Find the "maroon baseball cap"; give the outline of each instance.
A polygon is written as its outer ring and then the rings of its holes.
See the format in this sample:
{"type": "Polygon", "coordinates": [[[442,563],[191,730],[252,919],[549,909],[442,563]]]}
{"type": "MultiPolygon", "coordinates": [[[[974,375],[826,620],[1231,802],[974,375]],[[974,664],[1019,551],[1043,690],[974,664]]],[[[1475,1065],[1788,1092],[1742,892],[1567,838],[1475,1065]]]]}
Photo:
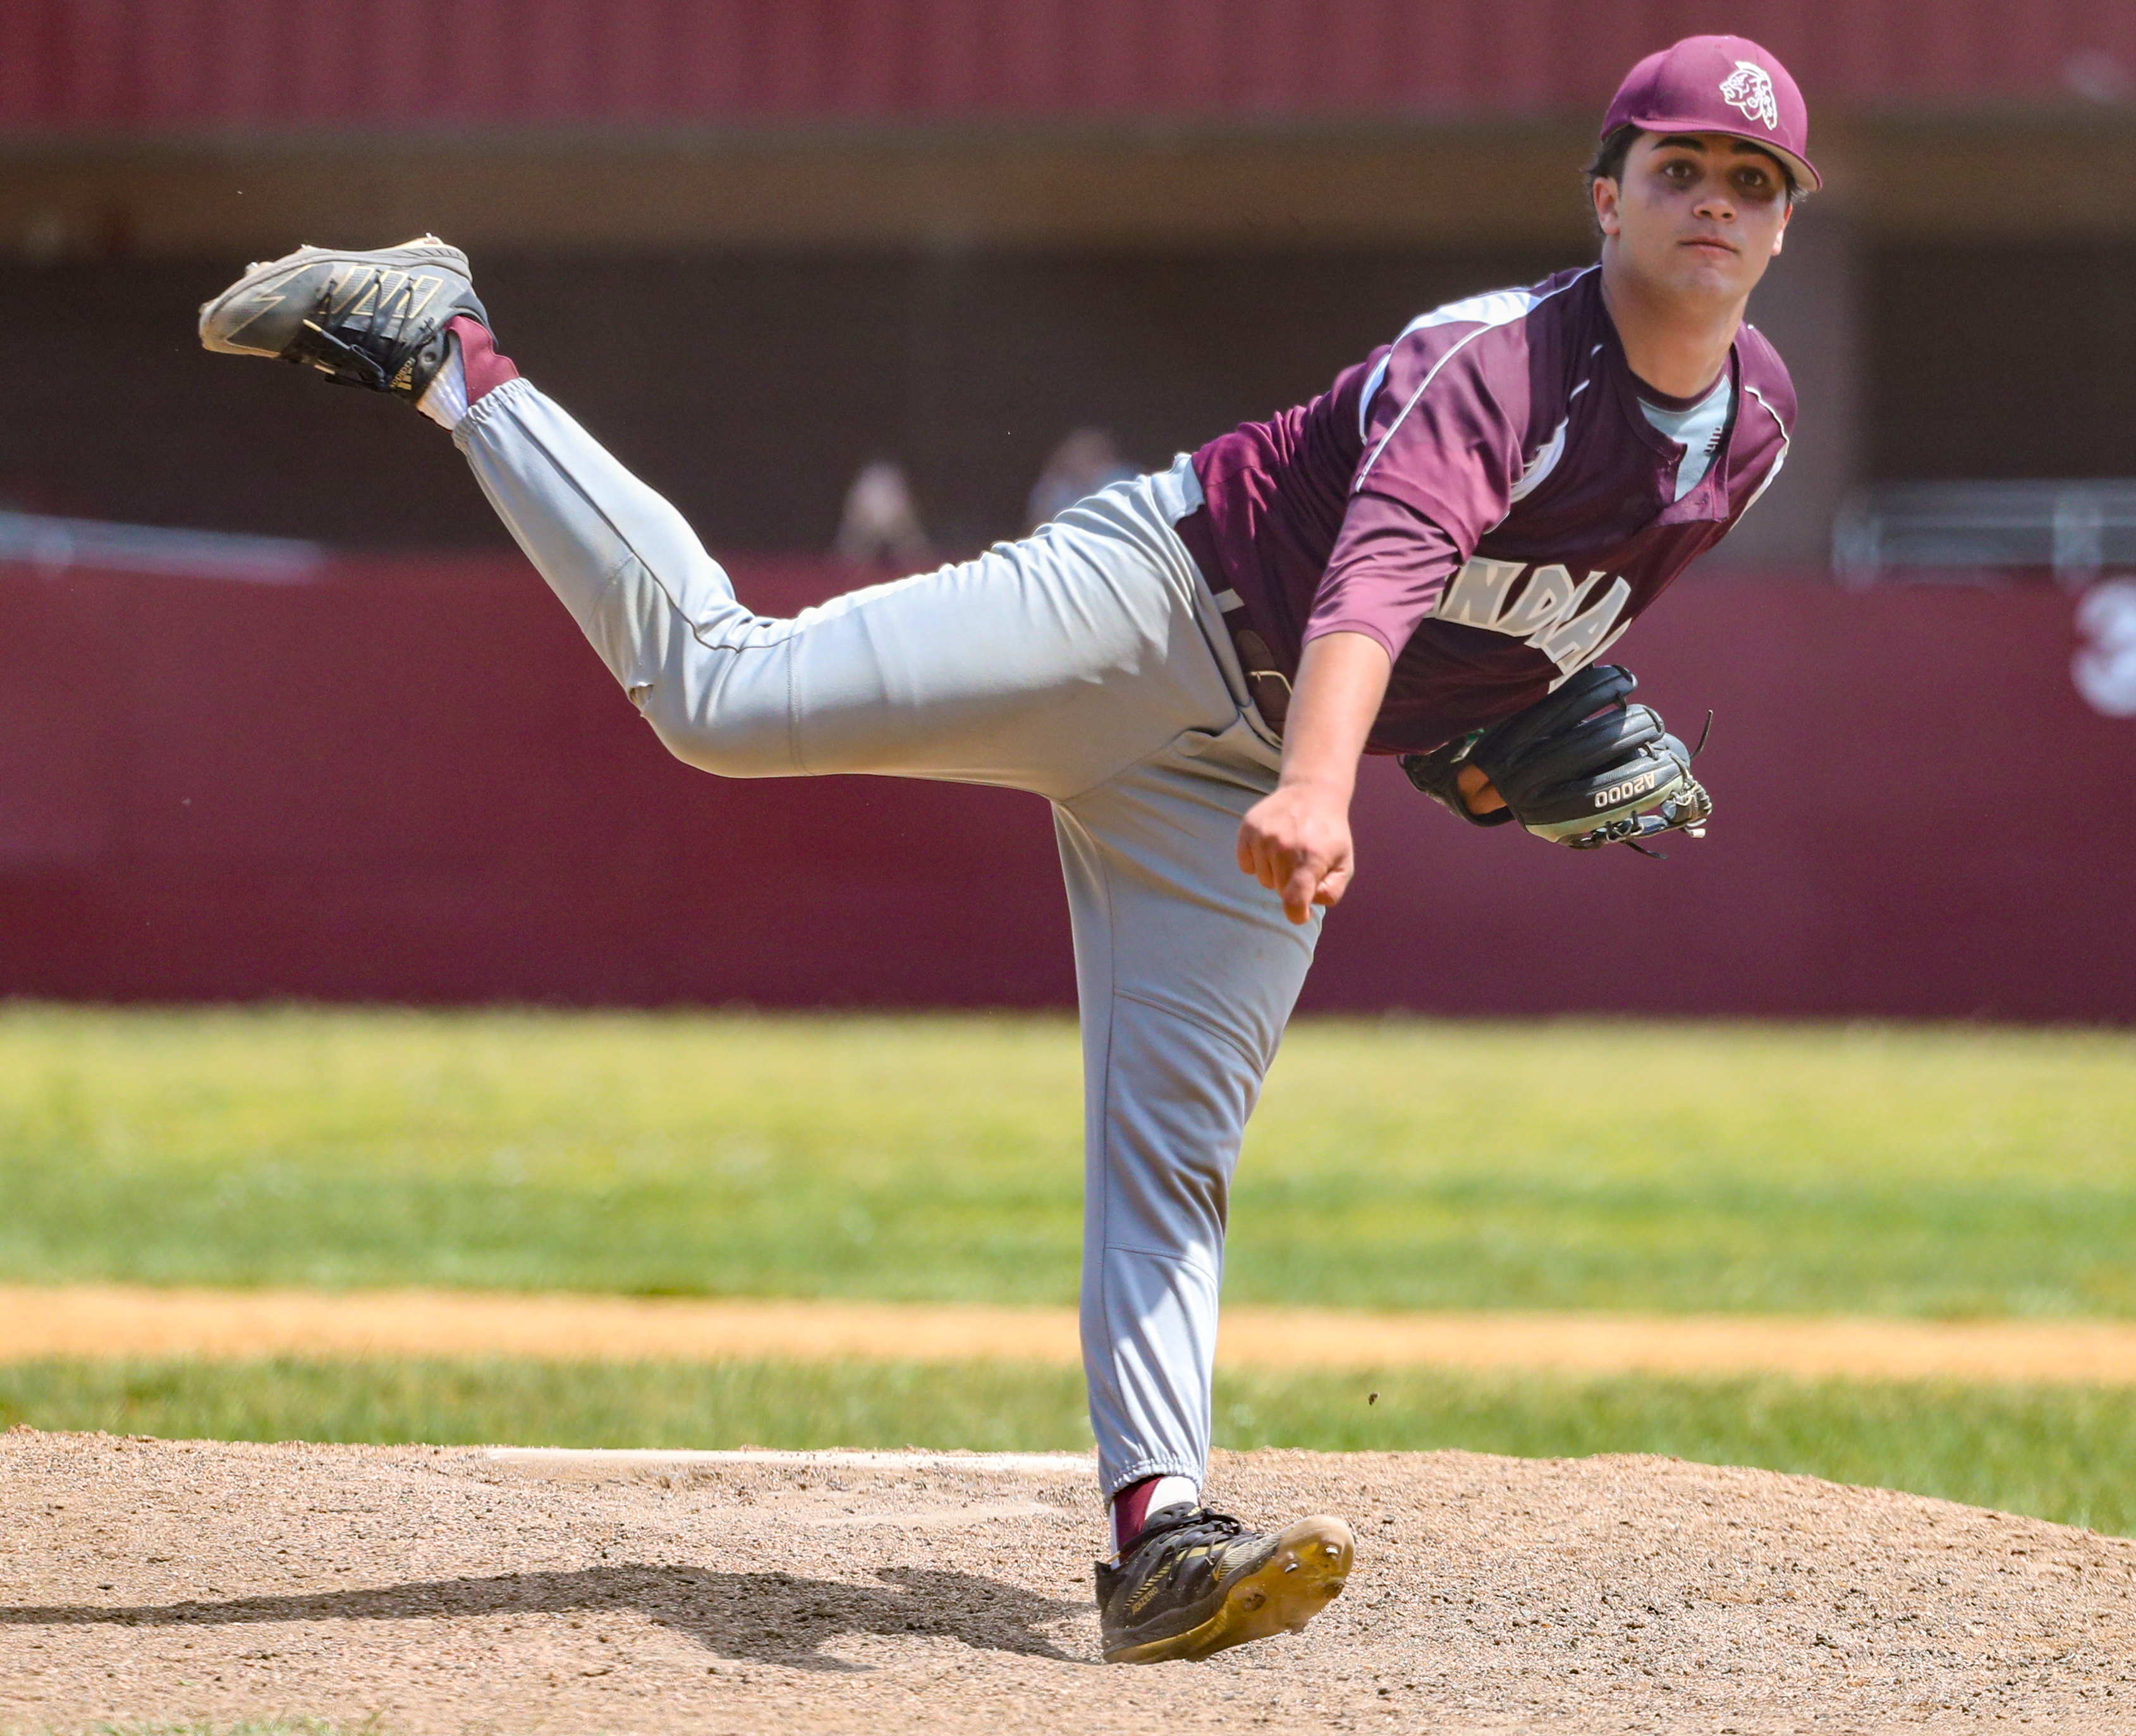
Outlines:
{"type": "Polygon", "coordinates": [[[1656,134],[1720,133],[1754,143],[1784,161],[1808,189],[1821,187],[1821,177],[1807,157],[1807,112],[1798,87],[1778,59],[1750,40],[1733,36],[1690,36],[1640,61],[1622,83],[1604,119],[1603,138],[1625,124],[1656,134]]]}

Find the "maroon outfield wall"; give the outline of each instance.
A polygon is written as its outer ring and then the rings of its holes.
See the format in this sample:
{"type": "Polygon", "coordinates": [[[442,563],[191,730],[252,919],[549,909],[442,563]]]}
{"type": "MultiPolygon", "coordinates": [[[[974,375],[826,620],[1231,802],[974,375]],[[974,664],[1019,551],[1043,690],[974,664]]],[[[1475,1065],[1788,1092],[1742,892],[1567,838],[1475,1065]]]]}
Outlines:
{"type": "MultiPolygon", "coordinates": [[[[0,568],[0,994],[123,1000],[289,997],[361,1000],[899,1005],[1065,1004],[1073,985],[1046,810],[1015,794],[855,778],[728,784],[687,771],[661,751],[536,577],[515,562],[347,562],[317,582],[285,586],[0,568]]],[[[2128,908],[2136,849],[2136,721],[2100,717],[2073,690],[2071,603],[2051,590],[1842,591],[1821,581],[1689,581],[1619,645],[1651,697],[1680,727],[1719,711],[1705,772],[1719,804],[1712,835],[1653,863],[1623,851],[1578,856],[1508,832],[1467,829],[1410,792],[1391,763],[1368,766],[1359,803],[1362,878],[1330,926],[1307,1004],[1318,1009],[2125,1019],[2136,1015],[2136,927],[2128,908]]],[[[843,581],[818,564],[737,562],[745,596],[766,613],[787,610],[843,581]]]]}

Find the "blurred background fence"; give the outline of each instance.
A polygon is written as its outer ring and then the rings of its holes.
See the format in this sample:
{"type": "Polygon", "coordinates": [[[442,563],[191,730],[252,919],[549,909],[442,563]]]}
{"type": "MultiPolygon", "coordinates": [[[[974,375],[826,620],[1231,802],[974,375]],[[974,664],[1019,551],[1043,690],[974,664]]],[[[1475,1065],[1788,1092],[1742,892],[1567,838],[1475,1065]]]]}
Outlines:
{"type": "MultiPolygon", "coordinates": [[[[1600,9],[1550,0],[12,0],[0,10],[0,994],[174,999],[255,996],[833,1004],[1050,1004],[1072,992],[1043,808],[994,793],[855,780],[719,785],[665,761],[507,541],[437,432],[397,406],[200,353],[192,309],[241,263],[305,240],[376,244],[431,228],[476,251],[482,288],[513,356],[688,513],[768,613],[876,576],[826,555],[862,467],[894,462],[930,547],[954,556],[1022,528],[1036,479],[1072,430],[1100,427],[1142,465],[1306,396],[1436,300],[1548,271],[1590,252],[1577,177],[1602,101],[1631,60],[1689,30],[1745,27],[1737,10],[1682,1],[1600,9]]],[[[2110,485],[2136,475],[2136,10],[2115,0],[1792,0],[1750,25],[1804,85],[1828,176],[1752,309],[1794,368],[1804,406],[1789,466],[1740,532],[1622,643],[1652,697],[1680,722],[1714,705],[1715,833],[1667,863],[1572,858],[1454,827],[1379,766],[1362,796],[1363,880],[1328,938],[1311,996],[1323,1007],[2129,1018],[2136,1005],[2126,870],[2136,834],[2136,586],[2109,541],[2078,581],[2010,560],[1994,505],[2013,484],[2110,485]],[[1983,540],[1888,571],[1859,557],[1864,518],[1925,484],[1983,540]]]]}

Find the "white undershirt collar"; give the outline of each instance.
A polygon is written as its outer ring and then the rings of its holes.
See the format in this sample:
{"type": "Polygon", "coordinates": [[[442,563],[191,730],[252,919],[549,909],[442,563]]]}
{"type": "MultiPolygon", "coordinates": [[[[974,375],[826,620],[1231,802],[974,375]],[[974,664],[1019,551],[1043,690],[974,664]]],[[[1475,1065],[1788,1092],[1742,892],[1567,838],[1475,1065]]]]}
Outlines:
{"type": "Polygon", "coordinates": [[[1684,450],[1677,469],[1673,499],[1681,501],[1705,478],[1716,457],[1732,407],[1733,394],[1730,373],[1725,369],[1715,386],[1700,400],[1686,409],[1666,408],[1639,397],[1640,410],[1654,430],[1684,450]]]}

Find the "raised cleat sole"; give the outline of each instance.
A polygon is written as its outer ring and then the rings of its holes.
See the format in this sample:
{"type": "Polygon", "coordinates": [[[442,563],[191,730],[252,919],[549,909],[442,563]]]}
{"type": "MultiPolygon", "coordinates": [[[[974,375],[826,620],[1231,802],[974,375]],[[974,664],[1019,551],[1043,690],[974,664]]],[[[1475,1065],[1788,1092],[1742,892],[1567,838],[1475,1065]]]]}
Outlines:
{"type": "Polygon", "coordinates": [[[1299,1631],[1343,1589],[1354,1561],[1354,1537],[1349,1526],[1337,1517],[1317,1515],[1298,1520],[1275,1534],[1269,1558],[1231,1584],[1218,1612],[1187,1632],[1105,1653],[1108,1664],[1201,1660],[1226,1649],[1279,1633],[1299,1631]]]}

